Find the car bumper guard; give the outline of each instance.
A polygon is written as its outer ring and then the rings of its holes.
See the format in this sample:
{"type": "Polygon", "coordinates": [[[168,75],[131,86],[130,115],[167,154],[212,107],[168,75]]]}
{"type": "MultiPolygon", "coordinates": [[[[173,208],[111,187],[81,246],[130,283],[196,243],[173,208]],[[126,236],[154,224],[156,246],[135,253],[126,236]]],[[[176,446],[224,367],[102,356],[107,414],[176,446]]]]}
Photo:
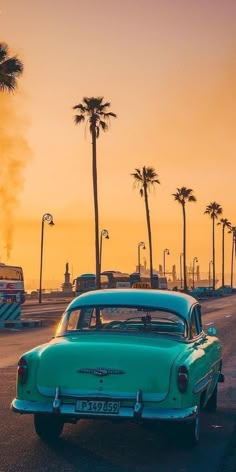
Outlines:
{"type": "MultiPolygon", "coordinates": [[[[144,404],[142,397],[142,390],[137,391],[136,399],[134,399],[133,405],[127,406],[120,405],[119,413],[117,414],[112,413],[106,414],[82,412],[76,412],[76,400],[84,398],[86,396],[78,395],[73,403],[65,402],[60,396],[60,389],[56,388],[54,400],[42,402],[22,400],[15,398],[11,404],[11,409],[15,412],[22,414],[35,414],[39,413],[46,414],[59,414],[66,417],[73,417],[78,419],[83,418],[96,418],[100,417],[105,418],[129,419],[152,420],[177,421],[191,421],[196,417],[198,409],[197,405],[186,408],[164,408],[153,406],[149,406],[147,402],[144,404]]],[[[97,397],[86,397],[87,400],[100,400],[104,397],[95,396],[97,397]]],[[[120,399],[121,403],[124,399],[120,399]]],[[[111,398],[110,400],[115,400],[111,398]]]]}

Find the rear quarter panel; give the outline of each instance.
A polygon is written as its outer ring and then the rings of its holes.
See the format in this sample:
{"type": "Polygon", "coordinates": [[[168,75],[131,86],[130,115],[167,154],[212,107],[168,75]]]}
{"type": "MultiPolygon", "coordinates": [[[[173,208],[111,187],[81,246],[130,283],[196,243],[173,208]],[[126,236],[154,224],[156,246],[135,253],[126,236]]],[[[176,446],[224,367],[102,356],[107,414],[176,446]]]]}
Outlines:
{"type": "Polygon", "coordinates": [[[181,406],[183,408],[196,405],[200,406],[201,397],[204,392],[204,406],[211,395],[218,380],[221,366],[222,356],[222,347],[220,342],[216,337],[204,336],[192,342],[186,343],[186,348],[182,356],[177,359],[173,370],[172,385],[171,390],[174,394],[175,390],[180,399],[181,406]],[[188,368],[189,374],[189,379],[187,391],[180,394],[177,387],[177,381],[178,369],[180,365],[184,365],[188,368]]]}

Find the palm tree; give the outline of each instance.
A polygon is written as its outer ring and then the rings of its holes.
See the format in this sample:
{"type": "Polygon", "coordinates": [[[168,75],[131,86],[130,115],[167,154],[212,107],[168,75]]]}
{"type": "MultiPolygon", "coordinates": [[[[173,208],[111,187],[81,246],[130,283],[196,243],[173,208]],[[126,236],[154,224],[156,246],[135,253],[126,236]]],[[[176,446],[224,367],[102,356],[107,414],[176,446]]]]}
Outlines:
{"type": "Polygon", "coordinates": [[[0,91],[14,91],[17,85],[16,79],[22,74],[23,70],[23,65],[21,61],[16,56],[10,57],[9,56],[8,46],[4,43],[0,43],[0,91]]]}
{"type": "Polygon", "coordinates": [[[225,282],[225,277],[224,279],[225,271],[225,263],[224,265],[225,259],[225,228],[231,228],[231,224],[228,219],[224,218],[221,218],[217,225],[222,225],[222,288],[224,288],[225,282]]]}
{"type": "Polygon", "coordinates": [[[180,187],[182,188],[177,188],[177,189],[176,193],[172,194],[172,195],[176,201],[180,203],[182,207],[183,221],[183,272],[184,286],[184,290],[186,293],[188,289],[187,282],[186,259],[186,203],[189,202],[196,202],[196,198],[193,194],[193,190],[190,188],[184,187],[180,187]]]}
{"type": "Polygon", "coordinates": [[[108,111],[110,104],[109,102],[104,102],[104,97],[84,97],[81,103],[73,107],[74,110],[78,110],[80,112],[74,118],[75,124],[80,124],[86,120],[89,125],[89,129],[92,137],[92,163],[93,185],[94,208],[95,222],[95,247],[96,269],[96,288],[100,288],[100,263],[99,256],[100,252],[99,245],[99,221],[98,198],[97,169],[97,148],[96,146],[101,128],[105,133],[109,128],[110,117],[116,117],[116,114],[108,111]]]}
{"type": "Polygon", "coordinates": [[[215,221],[222,212],[223,210],[221,206],[221,205],[216,202],[211,202],[206,208],[204,214],[209,214],[212,219],[212,251],[213,271],[213,290],[215,290],[216,281],[215,272],[215,221]]]}
{"type": "Polygon", "coordinates": [[[130,173],[134,178],[134,183],[140,190],[139,192],[141,197],[144,197],[145,206],[146,214],[146,218],[148,234],[149,246],[150,273],[150,277],[151,285],[152,287],[153,271],[153,267],[152,244],[152,238],[151,227],[150,214],[148,197],[148,193],[155,184],[160,184],[159,178],[154,168],[145,166],[140,169],[136,168],[134,173],[130,173]]]}
{"type": "Polygon", "coordinates": [[[232,235],[232,242],[231,259],[231,286],[233,289],[233,279],[234,265],[234,261],[236,254],[236,226],[231,226],[229,233],[233,234],[232,235]]]}

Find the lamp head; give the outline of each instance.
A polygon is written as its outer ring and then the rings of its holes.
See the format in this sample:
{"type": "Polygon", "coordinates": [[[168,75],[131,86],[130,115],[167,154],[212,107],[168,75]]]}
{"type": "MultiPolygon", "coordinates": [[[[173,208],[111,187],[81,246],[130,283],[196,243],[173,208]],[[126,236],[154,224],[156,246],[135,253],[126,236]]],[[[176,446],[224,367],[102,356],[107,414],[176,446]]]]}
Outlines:
{"type": "Polygon", "coordinates": [[[140,241],[138,244],[138,247],[144,249],[146,249],[144,241],[140,241]]]}
{"type": "Polygon", "coordinates": [[[109,233],[107,229],[103,229],[101,232],[101,238],[102,236],[106,239],[109,239],[109,233]]]}
{"type": "Polygon", "coordinates": [[[45,213],[42,218],[42,222],[43,224],[46,220],[47,221],[49,225],[53,226],[54,225],[53,218],[52,214],[50,213],[45,213]]]}

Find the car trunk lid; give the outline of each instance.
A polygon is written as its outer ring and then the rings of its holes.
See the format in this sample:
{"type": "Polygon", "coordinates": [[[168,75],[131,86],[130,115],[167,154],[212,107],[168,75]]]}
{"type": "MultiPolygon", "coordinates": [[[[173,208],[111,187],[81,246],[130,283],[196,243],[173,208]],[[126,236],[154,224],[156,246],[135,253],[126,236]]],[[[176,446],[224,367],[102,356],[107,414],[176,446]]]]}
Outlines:
{"type": "Polygon", "coordinates": [[[88,393],[101,394],[105,392],[115,392],[122,394],[126,392],[136,392],[141,389],[145,393],[159,393],[162,397],[166,395],[169,389],[170,376],[174,361],[183,349],[183,344],[169,337],[155,336],[126,335],[119,333],[115,335],[94,333],[93,335],[82,334],[63,338],[56,339],[47,347],[42,350],[37,373],[37,385],[40,393],[53,394],[56,387],[60,387],[62,392],[84,394],[88,393]]]}

